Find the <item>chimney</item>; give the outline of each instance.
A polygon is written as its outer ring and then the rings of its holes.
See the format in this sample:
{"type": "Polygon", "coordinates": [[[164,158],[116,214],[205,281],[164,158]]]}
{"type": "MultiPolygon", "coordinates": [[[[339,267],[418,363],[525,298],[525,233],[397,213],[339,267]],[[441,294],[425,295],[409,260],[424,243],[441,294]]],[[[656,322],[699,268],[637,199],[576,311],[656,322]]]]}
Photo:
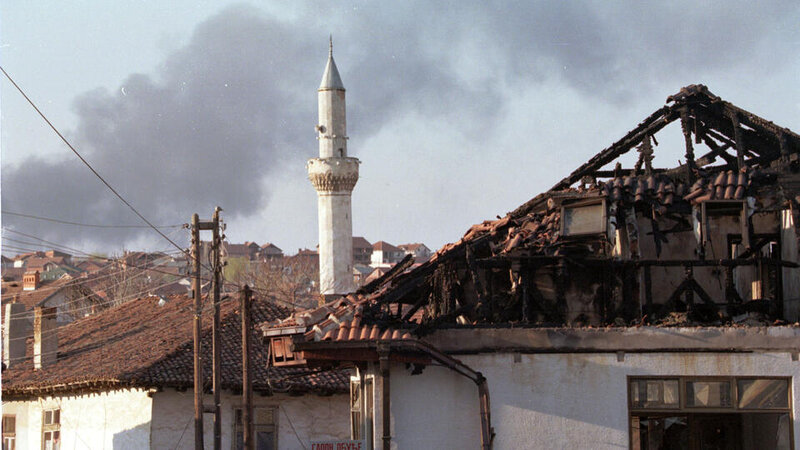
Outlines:
{"type": "Polygon", "coordinates": [[[7,368],[18,363],[25,355],[26,337],[29,331],[30,326],[28,321],[29,316],[25,314],[25,305],[21,303],[14,302],[5,304],[3,314],[3,362],[7,368]]]}
{"type": "Polygon", "coordinates": [[[40,282],[40,274],[38,270],[34,272],[26,272],[23,276],[23,291],[32,291],[38,289],[40,282]]]}
{"type": "Polygon", "coordinates": [[[35,307],[34,312],[34,369],[40,369],[57,361],[58,342],[56,316],[57,311],[56,307],[35,307]]]}

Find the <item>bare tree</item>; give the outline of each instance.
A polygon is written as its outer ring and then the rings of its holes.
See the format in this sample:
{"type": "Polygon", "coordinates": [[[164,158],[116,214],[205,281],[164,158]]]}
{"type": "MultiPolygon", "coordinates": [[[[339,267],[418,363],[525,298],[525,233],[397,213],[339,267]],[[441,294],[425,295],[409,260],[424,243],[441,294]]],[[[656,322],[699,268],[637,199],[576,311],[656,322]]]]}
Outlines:
{"type": "Polygon", "coordinates": [[[246,283],[258,290],[272,296],[276,302],[291,308],[306,308],[318,306],[320,298],[319,291],[319,268],[317,259],[301,255],[295,255],[258,262],[252,261],[247,264],[246,269],[242,268],[231,274],[240,283],[246,283]]]}

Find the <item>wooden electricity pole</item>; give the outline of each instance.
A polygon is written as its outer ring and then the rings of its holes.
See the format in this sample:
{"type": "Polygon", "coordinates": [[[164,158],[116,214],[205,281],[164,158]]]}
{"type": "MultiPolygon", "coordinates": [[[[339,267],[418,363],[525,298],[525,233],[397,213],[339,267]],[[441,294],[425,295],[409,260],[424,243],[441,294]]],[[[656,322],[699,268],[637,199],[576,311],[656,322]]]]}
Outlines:
{"type": "Polygon", "coordinates": [[[241,301],[242,343],[242,400],[243,450],[255,450],[255,442],[253,433],[252,394],[252,381],[250,375],[250,328],[251,306],[251,290],[246,284],[240,294],[241,301]]]}
{"type": "Polygon", "coordinates": [[[213,225],[212,234],[213,232],[212,244],[213,256],[214,260],[213,265],[213,298],[214,312],[212,333],[213,363],[213,383],[214,417],[213,427],[214,437],[214,450],[221,450],[221,404],[220,393],[221,385],[220,381],[221,361],[220,320],[220,288],[221,272],[222,268],[220,258],[221,249],[220,226],[220,219],[219,214],[221,210],[218,206],[214,212],[212,221],[213,225]]]}
{"type": "Polygon", "coordinates": [[[219,335],[220,321],[220,250],[221,242],[219,230],[219,213],[221,209],[217,207],[214,213],[213,220],[201,222],[197,213],[192,215],[193,290],[194,302],[193,336],[194,364],[195,450],[204,450],[203,415],[205,411],[203,404],[204,385],[202,349],[201,344],[202,320],[201,263],[201,253],[200,230],[213,230],[212,250],[214,254],[213,273],[213,295],[214,316],[212,334],[212,360],[213,368],[212,376],[214,400],[214,404],[208,412],[214,412],[214,450],[221,450],[220,383],[220,356],[221,352],[219,335]]]}
{"type": "Polygon", "coordinates": [[[203,371],[201,355],[201,310],[202,306],[200,276],[201,271],[200,260],[200,236],[199,215],[196,213],[192,215],[192,245],[193,267],[193,284],[194,308],[193,331],[194,369],[194,405],[195,409],[194,413],[195,429],[195,450],[201,450],[204,448],[203,443],[203,371]]]}

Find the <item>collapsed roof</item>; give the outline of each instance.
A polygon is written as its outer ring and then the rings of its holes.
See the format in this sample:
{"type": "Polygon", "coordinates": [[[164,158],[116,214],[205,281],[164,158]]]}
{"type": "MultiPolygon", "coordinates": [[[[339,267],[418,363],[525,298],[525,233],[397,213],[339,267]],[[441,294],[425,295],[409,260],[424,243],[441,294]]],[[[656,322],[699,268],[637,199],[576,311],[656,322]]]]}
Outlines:
{"type": "MultiPolygon", "coordinates": [[[[773,275],[784,269],[798,270],[796,253],[789,261],[781,255],[766,261],[763,255],[772,235],[763,236],[752,223],[756,215],[789,212],[795,224],[800,224],[800,136],[718,98],[701,85],[690,85],[668,98],[666,103],[618,141],[595,155],[548,191],[537,196],[501,218],[472,226],[458,242],[444,246],[427,263],[403,273],[410,265],[409,258],[369,289],[363,289],[348,297],[306,332],[306,339],[327,340],[377,335],[403,337],[408,330],[420,336],[437,327],[497,325],[552,326],[579,325],[618,325],[696,321],[707,324],[736,322],[757,312],[760,320],[782,319],[779,300],[760,293],[763,298],[743,299],[734,286],[738,266],[767,267],[773,275]],[[742,241],[743,250],[735,255],[715,254],[705,241],[685,245],[698,229],[696,219],[708,202],[729,202],[746,213],[726,221],[726,226],[742,221],[744,228],[724,231],[729,245],[742,241]],[[657,133],[675,120],[681,123],[685,146],[685,163],[673,168],[657,168],[652,165],[657,133]],[[604,220],[601,232],[570,234],[567,228],[579,222],[564,208],[594,204],[604,220]],[[676,280],[659,304],[650,274],[657,269],[676,280]],[[640,153],[635,166],[606,168],[632,149],[640,153]],[[696,280],[708,276],[720,285],[713,291],[696,280]],[[614,237],[615,230],[622,230],[624,237],[614,237]],[[404,331],[387,335],[386,329],[404,331]],[[702,144],[707,150],[697,157],[702,144]]],[[[796,225],[789,240],[797,253],[796,225]]],[[[771,295],[780,296],[781,286],[774,287],[771,295]]]]}

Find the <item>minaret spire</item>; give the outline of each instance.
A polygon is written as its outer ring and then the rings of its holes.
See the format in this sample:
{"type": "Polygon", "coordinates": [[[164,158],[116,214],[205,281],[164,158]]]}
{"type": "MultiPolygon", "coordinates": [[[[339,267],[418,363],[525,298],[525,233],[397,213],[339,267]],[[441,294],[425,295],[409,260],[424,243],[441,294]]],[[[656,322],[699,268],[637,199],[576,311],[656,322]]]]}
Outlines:
{"type": "Polygon", "coordinates": [[[344,295],[354,291],[353,279],[351,194],[359,176],[359,159],[348,156],[347,149],[345,90],[332,55],[332,34],[329,38],[329,55],[318,93],[318,121],[316,128],[319,145],[319,157],[310,159],[307,164],[308,176],[318,195],[319,235],[320,291],[322,295],[344,295]]]}

